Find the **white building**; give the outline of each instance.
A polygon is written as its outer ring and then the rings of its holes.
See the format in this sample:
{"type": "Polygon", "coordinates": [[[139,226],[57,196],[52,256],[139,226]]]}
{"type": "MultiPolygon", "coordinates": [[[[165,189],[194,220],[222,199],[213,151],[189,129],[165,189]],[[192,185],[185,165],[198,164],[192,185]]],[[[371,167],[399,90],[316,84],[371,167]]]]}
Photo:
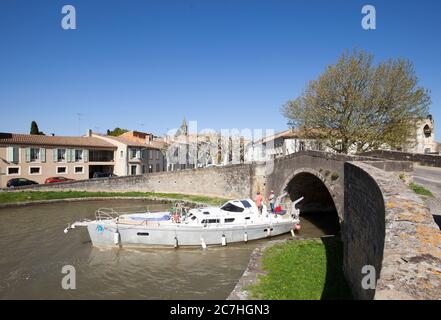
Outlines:
{"type": "MultiPolygon", "coordinates": [[[[334,149],[327,147],[327,143],[326,139],[315,132],[311,130],[306,133],[299,130],[290,129],[248,144],[246,148],[245,162],[258,161],[266,161],[284,156],[301,151],[311,150],[315,151],[336,152],[334,149]]],[[[429,116],[425,119],[418,122],[415,128],[415,139],[402,147],[399,151],[414,153],[425,153],[438,154],[440,151],[440,143],[435,141],[434,132],[434,122],[432,116],[429,116]]],[[[349,148],[349,153],[353,154],[356,152],[356,148],[349,148]]],[[[391,150],[387,145],[380,149],[391,150]]]]}
{"type": "Polygon", "coordinates": [[[414,153],[437,154],[439,153],[439,143],[435,141],[434,128],[434,122],[433,118],[430,114],[426,119],[418,122],[416,126],[416,139],[407,144],[402,147],[402,151],[407,152],[414,153]]]}

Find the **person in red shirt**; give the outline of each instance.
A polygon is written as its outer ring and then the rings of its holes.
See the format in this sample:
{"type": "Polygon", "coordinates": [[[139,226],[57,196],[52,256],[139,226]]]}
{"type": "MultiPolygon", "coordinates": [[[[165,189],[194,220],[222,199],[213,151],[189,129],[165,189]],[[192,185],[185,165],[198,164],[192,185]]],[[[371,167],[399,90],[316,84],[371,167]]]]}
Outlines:
{"type": "Polygon", "coordinates": [[[258,208],[260,214],[262,213],[263,205],[263,198],[261,194],[259,193],[261,192],[257,192],[256,200],[255,200],[257,208],[258,208]]]}

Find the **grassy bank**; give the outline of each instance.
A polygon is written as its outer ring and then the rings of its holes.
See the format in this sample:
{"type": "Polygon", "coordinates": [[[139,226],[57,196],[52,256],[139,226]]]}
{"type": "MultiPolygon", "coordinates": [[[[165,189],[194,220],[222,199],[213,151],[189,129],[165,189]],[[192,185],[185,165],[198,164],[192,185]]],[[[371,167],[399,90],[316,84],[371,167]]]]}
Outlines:
{"type": "Polygon", "coordinates": [[[424,187],[420,185],[416,184],[412,182],[409,186],[416,194],[429,197],[433,197],[434,196],[432,192],[424,187]]]}
{"type": "Polygon", "coordinates": [[[13,192],[0,192],[0,204],[15,203],[34,201],[65,199],[80,198],[103,197],[139,197],[158,198],[183,200],[206,203],[206,204],[219,205],[225,202],[227,200],[220,198],[202,196],[198,196],[167,193],[132,192],[93,192],[71,191],[17,191],[13,192]]]}
{"type": "Polygon", "coordinates": [[[282,244],[275,245],[265,250],[262,260],[262,267],[266,274],[259,277],[257,283],[248,288],[253,298],[271,300],[308,300],[331,299],[351,299],[351,294],[343,275],[342,268],[342,260],[343,250],[341,242],[332,238],[324,238],[323,241],[314,240],[289,241],[282,244]]]}

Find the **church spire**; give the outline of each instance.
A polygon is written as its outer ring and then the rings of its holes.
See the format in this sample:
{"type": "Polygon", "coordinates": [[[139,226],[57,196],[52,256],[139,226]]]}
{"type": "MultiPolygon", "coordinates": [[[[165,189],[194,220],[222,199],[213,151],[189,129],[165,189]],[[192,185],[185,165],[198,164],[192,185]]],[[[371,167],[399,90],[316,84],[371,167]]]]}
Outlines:
{"type": "Polygon", "coordinates": [[[185,117],[184,115],[184,117],[180,128],[181,134],[186,135],[188,134],[188,128],[187,123],[185,117]]]}

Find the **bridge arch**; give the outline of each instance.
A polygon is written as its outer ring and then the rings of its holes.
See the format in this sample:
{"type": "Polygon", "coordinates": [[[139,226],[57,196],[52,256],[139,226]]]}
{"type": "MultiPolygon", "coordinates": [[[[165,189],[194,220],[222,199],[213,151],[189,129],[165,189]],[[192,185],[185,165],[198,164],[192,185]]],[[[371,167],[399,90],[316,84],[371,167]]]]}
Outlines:
{"type": "Polygon", "coordinates": [[[340,225],[341,219],[334,199],[339,195],[333,194],[333,188],[322,173],[310,168],[299,168],[289,175],[282,185],[282,189],[281,192],[287,192],[289,195],[291,200],[293,201],[301,197],[305,198],[296,206],[299,208],[301,213],[305,218],[309,217],[316,222],[321,229],[328,230],[331,232],[335,232],[340,230],[340,225]],[[325,215],[325,219],[323,219],[323,215],[325,215]]]}

